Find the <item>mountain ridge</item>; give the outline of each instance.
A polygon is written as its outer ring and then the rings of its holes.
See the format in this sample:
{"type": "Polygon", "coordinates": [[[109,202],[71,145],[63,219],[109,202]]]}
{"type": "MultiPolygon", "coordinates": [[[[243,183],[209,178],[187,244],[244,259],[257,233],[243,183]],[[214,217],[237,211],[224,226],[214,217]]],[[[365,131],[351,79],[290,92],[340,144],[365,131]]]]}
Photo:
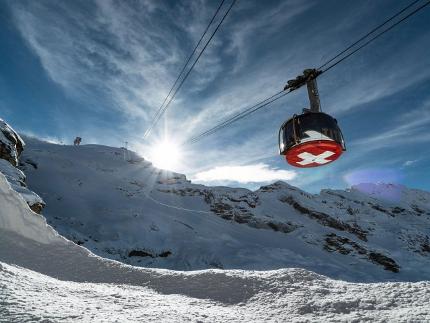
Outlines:
{"type": "Polygon", "coordinates": [[[429,276],[427,265],[430,259],[429,232],[425,229],[430,220],[430,193],[387,184],[393,190],[400,193],[396,201],[384,200],[377,194],[386,184],[359,185],[347,190],[323,190],[318,194],[310,194],[281,181],[265,185],[254,191],[240,188],[212,187],[192,183],[182,174],[157,169],[137,154],[128,151],[129,158],[124,161],[124,149],[98,145],[66,146],[45,143],[33,138],[24,137],[27,147],[22,156],[21,169],[27,174],[29,187],[40,194],[47,204],[43,214],[51,225],[65,237],[101,256],[139,266],[186,270],[211,268],[276,269],[287,267],[303,267],[332,277],[353,280],[422,279],[429,276]],[[422,265],[411,269],[410,262],[422,265]],[[373,195],[367,192],[372,189],[373,195]]]}
{"type": "Polygon", "coordinates": [[[355,281],[417,280],[429,278],[430,246],[430,193],[391,184],[360,184],[345,190],[324,189],[318,194],[311,194],[280,180],[254,190],[218,186],[212,187],[192,183],[182,174],[158,169],[136,153],[120,148],[97,145],[70,146],[47,143],[31,137],[24,137],[27,144],[5,123],[2,129],[9,141],[3,144],[11,154],[0,162],[0,169],[15,191],[19,192],[33,210],[43,214],[46,219],[61,235],[101,256],[133,265],[180,270],[191,270],[213,268],[263,270],[299,267],[332,277],[355,281]]]}

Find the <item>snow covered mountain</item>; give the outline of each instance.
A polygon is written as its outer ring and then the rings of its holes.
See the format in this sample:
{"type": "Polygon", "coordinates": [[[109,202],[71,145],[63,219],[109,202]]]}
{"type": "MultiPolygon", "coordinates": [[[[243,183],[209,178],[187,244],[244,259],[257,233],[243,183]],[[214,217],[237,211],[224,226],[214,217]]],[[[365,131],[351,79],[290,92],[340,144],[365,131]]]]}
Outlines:
{"type": "Polygon", "coordinates": [[[286,269],[274,271],[254,271],[213,269],[193,272],[184,272],[133,267],[92,255],[88,250],[61,237],[48,225],[42,216],[32,212],[21,197],[8,184],[4,176],[0,173],[0,322],[32,322],[36,321],[51,322],[181,322],[185,321],[200,322],[219,322],[236,321],[240,322],[369,321],[429,321],[430,282],[404,283],[349,283],[333,280],[302,269],[286,269]]]}
{"type": "Polygon", "coordinates": [[[126,321],[193,321],[197,322],[254,321],[430,321],[430,285],[428,281],[410,282],[349,283],[325,277],[301,268],[262,271],[207,269],[202,271],[177,271],[136,267],[96,256],[87,249],[123,261],[156,266],[266,268],[301,266],[352,280],[414,280],[427,279],[428,243],[424,235],[428,229],[428,193],[391,185],[360,185],[348,191],[324,191],[319,195],[311,195],[281,182],[266,186],[255,192],[220,187],[212,188],[192,184],[182,175],[157,170],[136,155],[124,160],[124,150],[99,146],[70,147],[54,145],[27,138],[26,153],[20,157],[21,168],[29,175],[28,183],[33,190],[37,186],[47,203],[42,215],[38,214],[46,203],[27,187],[25,175],[14,167],[19,155],[18,147],[25,147],[22,139],[4,123],[0,131],[9,135],[1,140],[3,158],[9,161],[0,164],[0,322],[23,321],[95,321],[99,322],[126,321]],[[48,225],[45,217],[63,234],[71,238],[75,243],[65,238],[48,225]],[[211,256],[218,263],[208,263],[211,256]],[[35,201],[40,207],[33,210],[35,201]],[[403,233],[395,238],[395,231],[403,233]]]}
{"type": "Polygon", "coordinates": [[[69,146],[52,144],[25,137],[27,145],[22,155],[20,168],[27,174],[29,187],[40,195],[46,203],[43,213],[47,220],[60,234],[100,256],[139,266],[186,270],[214,268],[265,270],[292,267],[305,268],[330,277],[358,281],[400,280],[415,281],[430,278],[430,193],[394,185],[378,184],[359,185],[346,191],[324,190],[318,195],[312,195],[282,182],[277,182],[254,191],[224,187],[208,187],[191,183],[184,175],[160,170],[134,153],[123,149],[95,145],[69,146]]]}

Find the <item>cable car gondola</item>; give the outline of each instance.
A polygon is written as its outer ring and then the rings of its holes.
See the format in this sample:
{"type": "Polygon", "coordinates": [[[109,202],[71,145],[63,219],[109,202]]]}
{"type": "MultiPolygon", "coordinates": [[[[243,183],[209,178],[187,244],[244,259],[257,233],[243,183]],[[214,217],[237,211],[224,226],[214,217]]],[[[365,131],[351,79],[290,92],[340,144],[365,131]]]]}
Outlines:
{"type": "Polygon", "coordinates": [[[321,166],[328,164],[338,159],[346,148],[342,133],[336,119],[325,113],[321,112],[320,104],[316,81],[319,72],[314,69],[304,70],[304,74],[295,79],[288,82],[287,88],[293,91],[306,83],[310,102],[310,109],[304,109],[302,114],[294,116],[282,124],[279,131],[279,150],[281,155],[285,155],[287,162],[292,166],[305,168],[321,166]]]}

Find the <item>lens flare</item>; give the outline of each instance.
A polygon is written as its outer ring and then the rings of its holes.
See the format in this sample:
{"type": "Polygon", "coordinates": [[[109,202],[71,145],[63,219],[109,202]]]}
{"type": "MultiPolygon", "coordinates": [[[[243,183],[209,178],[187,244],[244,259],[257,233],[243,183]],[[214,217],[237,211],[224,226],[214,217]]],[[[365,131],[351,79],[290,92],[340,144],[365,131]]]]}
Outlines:
{"type": "Polygon", "coordinates": [[[403,176],[402,173],[397,170],[391,169],[365,169],[352,171],[344,176],[345,181],[354,189],[370,196],[389,201],[397,202],[401,199],[403,186],[399,184],[402,180],[403,176]]]}
{"type": "Polygon", "coordinates": [[[180,148],[179,150],[179,145],[169,140],[163,140],[152,145],[150,152],[149,158],[155,167],[166,170],[174,170],[179,167],[182,155],[180,148]]]}
{"type": "Polygon", "coordinates": [[[397,170],[393,169],[384,169],[372,168],[370,169],[366,169],[354,170],[348,173],[344,177],[344,179],[350,186],[365,183],[399,183],[402,181],[403,177],[401,172],[397,170]]]}

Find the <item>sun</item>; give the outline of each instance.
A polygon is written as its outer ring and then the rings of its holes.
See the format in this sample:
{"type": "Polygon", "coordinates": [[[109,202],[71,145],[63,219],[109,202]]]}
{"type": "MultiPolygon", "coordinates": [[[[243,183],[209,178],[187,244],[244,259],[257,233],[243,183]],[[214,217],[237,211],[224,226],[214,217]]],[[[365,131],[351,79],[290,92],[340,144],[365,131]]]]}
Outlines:
{"type": "Polygon", "coordinates": [[[156,168],[167,170],[174,170],[180,165],[182,154],[180,148],[178,144],[172,141],[164,140],[153,144],[150,150],[150,154],[149,159],[153,164],[156,168]]]}

